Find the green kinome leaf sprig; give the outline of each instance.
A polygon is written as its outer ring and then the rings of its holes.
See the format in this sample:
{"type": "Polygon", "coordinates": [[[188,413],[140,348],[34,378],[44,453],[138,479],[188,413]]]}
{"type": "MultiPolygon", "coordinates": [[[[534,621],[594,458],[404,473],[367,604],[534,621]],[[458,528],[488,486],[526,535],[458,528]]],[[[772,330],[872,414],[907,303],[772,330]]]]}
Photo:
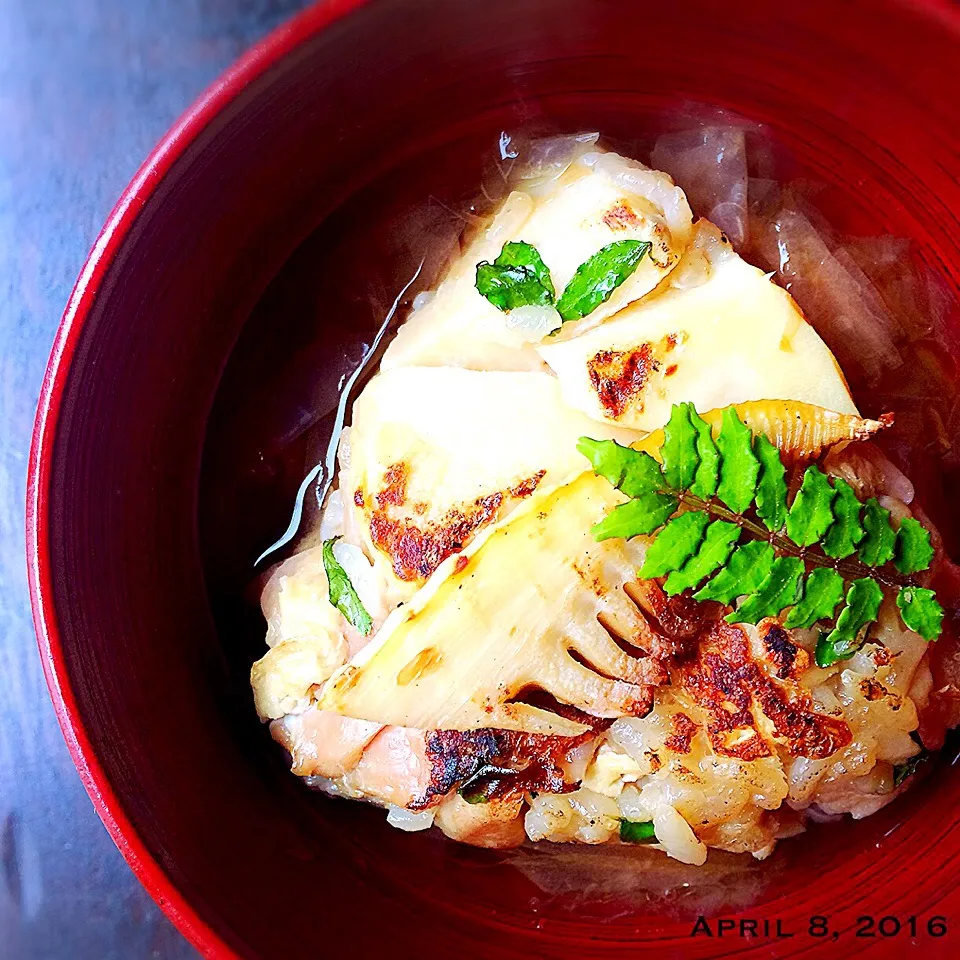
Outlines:
{"type": "Polygon", "coordinates": [[[732,623],[752,623],[787,612],[786,628],[825,627],[815,653],[818,665],[827,666],[852,656],[863,643],[870,625],[877,620],[885,590],[894,593],[903,623],[929,641],[939,637],[944,613],[933,591],[919,586],[913,576],[929,567],[934,554],[928,531],[916,520],[905,517],[895,529],[889,512],[873,497],[863,503],[845,480],[829,477],[815,465],[807,466],[799,489],[790,503],[785,469],[778,449],[763,433],[754,436],[732,407],[725,408],[717,438],[691,403],[674,405],[661,448],[662,466],[652,456],[608,440],[581,439],[577,448],[591,461],[594,471],[630,497],[592,529],[597,540],[655,534],[639,576],[645,579],[665,577],[664,591],[672,595],[690,589],[696,599],[739,605],[725,618],[732,623]]]}

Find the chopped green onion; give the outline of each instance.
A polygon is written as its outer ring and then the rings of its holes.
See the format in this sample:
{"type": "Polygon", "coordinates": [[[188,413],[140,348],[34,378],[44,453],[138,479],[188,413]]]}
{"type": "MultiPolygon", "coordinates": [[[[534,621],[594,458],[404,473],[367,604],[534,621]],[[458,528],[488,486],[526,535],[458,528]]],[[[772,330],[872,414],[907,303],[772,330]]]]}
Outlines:
{"type": "Polygon", "coordinates": [[[645,844],[657,842],[653,821],[632,821],[625,819],[620,820],[619,835],[621,842],[645,844]]]}

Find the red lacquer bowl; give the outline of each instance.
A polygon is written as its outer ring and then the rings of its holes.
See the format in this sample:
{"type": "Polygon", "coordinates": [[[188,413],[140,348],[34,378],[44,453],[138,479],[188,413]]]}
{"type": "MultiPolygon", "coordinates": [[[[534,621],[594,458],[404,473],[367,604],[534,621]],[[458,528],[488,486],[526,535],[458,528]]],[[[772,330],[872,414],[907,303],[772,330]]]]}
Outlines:
{"type": "Polygon", "coordinates": [[[546,847],[503,854],[460,847],[432,834],[406,835],[387,827],[380,811],[314,796],[289,774],[253,713],[245,674],[262,647],[262,629],[245,589],[253,558],[281,526],[306,453],[303,426],[327,410],[340,374],[420,258],[424,235],[447,242],[450,207],[462,210],[502,129],[600,130],[629,146],[681,109],[722,106],[760,123],[801,169],[828,184],[829,215],[838,225],[911,238],[919,256],[955,290],[960,284],[960,19],[951,3],[914,5],[883,0],[647,4],[622,0],[342,0],[318,6],[276,32],[219,81],[167,136],[131,184],[103,231],[68,305],[44,383],[30,467],[28,536],[32,600],[45,670],[66,738],[97,809],[133,869],[184,933],[211,957],[421,956],[484,957],[680,957],[902,954],[911,944],[936,957],[960,953],[959,775],[946,761],[905,799],[867,821],[825,826],[782,846],[764,863],[718,854],[700,871],[639,851],[546,847]],[[716,918],[758,920],[757,937],[717,936],[716,918]],[[712,937],[690,935],[700,913],[713,918],[712,937]],[[810,936],[810,917],[828,917],[828,936],[810,936]]]}

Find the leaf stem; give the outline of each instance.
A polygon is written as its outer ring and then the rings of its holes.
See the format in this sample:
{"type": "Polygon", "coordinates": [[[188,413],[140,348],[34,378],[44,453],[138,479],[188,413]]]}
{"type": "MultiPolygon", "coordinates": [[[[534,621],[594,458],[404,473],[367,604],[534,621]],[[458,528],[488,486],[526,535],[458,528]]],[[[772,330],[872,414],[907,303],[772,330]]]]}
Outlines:
{"type": "Polygon", "coordinates": [[[872,578],[887,588],[897,588],[916,584],[915,578],[868,566],[856,558],[833,559],[820,552],[815,552],[807,547],[800,547],[781,534],[771,531],[756,521],[730,510],[715,498],[703,499],[687,492],[673,492],[682,503],[694,509],[701,510],[722,519],[736,524],[759,539],[767,541],[779,554],[798,557],[809,565],[834,569],[846,580],[872,578]]]}

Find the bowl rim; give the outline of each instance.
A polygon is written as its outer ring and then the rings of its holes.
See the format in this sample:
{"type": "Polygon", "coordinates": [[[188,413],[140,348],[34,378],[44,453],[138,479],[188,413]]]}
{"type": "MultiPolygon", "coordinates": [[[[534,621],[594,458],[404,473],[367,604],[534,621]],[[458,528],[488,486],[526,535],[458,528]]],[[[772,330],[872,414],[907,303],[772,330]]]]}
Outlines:
{"type": "Polygon", "coordinates": [[[44,676],[64,739],[87,793],[110,836],[134,874],[172,923],[204,957],[233,960],[241,955],[199,915],[141,839],[112,786],[83,725],[75,693],[68,674],[55,610],[52,565],[49,549],[49,514],[53,476],[52,459],[61,406],[75,350],[102,284],[141,213],[173,167],[211,123],[253,83],[315,34],[371,0],[321,0],[273,29],[231,65],[197,97],[152,150],[116,202],[87,257],[62,315],[43,377],[32,434],[27,477],[26,516],[26,559],[31,609],[44,676]]]}

